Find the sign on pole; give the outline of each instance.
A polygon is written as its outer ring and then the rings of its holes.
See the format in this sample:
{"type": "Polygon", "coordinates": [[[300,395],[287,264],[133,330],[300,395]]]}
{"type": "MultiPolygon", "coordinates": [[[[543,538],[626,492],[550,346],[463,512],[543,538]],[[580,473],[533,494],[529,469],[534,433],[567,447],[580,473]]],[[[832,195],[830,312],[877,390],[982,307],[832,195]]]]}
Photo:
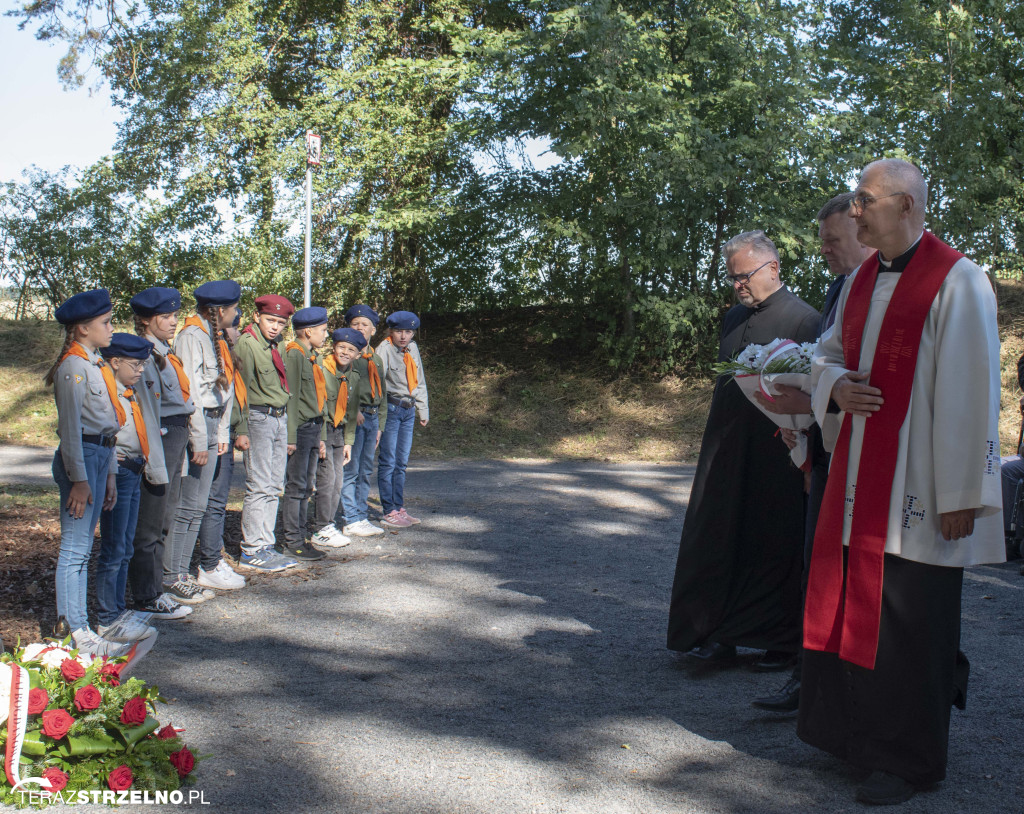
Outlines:
{"type": "Polygon", "coordinates": [[[320,166],[321,144],[321,137],[311,131],[306,132],[307,162],[309,165],[320,166]]]}
{"type": "Polygon", "coordinates": [[[309,307],[311,303],[311,209],[312,187],[312,167],[320,165],[321,143],[321,137],[311,131],[306,131],[306,150],[307,156],[305,197],[306,209],[304,267],[304,307],[309,307]]]}

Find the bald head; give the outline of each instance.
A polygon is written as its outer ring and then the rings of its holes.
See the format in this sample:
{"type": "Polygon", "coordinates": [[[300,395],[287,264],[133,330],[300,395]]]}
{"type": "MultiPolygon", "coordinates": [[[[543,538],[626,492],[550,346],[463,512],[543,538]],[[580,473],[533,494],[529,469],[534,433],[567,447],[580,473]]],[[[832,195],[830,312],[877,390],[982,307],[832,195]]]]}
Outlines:
{"type": "Polygon", "coordinates": [[[925,208],[927,200],[927,185],[919,169],[911,163],[901,159],[883,159],[870,163],[862,172],[849,213],[858,226],[857,238],[863,245],[878,249],[884,258],[891,259],[909,248],[922,232],[925,220],[925,208]]]}
{"type": "Polygon", "coordinates": [[[927,183],[918,167],[906,160],[894,158],[876,160],[868,165],[862,173],[862,179],[870,172],[878,176],[887,194],[900,193],[908,195],[913,199],[913,217],[918,220],[923,228],[928,192],[927,183]]]}

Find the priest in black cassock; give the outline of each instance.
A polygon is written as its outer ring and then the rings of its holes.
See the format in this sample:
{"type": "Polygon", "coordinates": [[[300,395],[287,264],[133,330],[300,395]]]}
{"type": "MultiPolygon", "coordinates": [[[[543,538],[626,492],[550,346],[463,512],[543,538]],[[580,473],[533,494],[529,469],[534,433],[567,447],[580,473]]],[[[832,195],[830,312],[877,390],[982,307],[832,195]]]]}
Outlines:
{"type": "MultiPolygon", "coordinates": [[[[720,376],[716,384],[680,542],[669,615],[667,647],[706,662],[728,662],[734,658],[736,645],[767,650],[761,669],[784,668],[800,649],[801,585],[804,527],[803,473],[792,464],[785,446],[776,438],[777,426],[750,402],[730,376],[720,376]]],[[[728,278],[740,302],[724,316],[718,360],[728,361],[749,344],[766,344],[777,338],[814,342],[818,333],[819,313],[788,290],[781,281],[779,256],[775,245],[762,230],[738,234],[723,246],[728,278]]]]}

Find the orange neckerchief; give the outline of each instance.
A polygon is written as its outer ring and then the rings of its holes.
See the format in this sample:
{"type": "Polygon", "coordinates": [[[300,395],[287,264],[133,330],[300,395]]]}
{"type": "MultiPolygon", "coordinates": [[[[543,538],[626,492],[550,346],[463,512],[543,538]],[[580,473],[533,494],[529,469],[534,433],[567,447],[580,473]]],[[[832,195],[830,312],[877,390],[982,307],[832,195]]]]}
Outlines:
{"type": "Polygon", "coordinates": [[[126,387],[123,394],[131,402],[131,406],[134,423],[139,439],[143,455],[146,460],[149,458],[150,450],[146,428],[140,406],[134,396],[134,392],[132,388],[126,387]]]}
{"type": "Polygon", "coordinates": [[[376,365],[373,361],[374,352],[369,348],[362,354],[362,358],[367,360],[368,373],[370,382],[371,397],[376,400],[382,393],[382,385],[379,373],[376,365]]]}
{"type": "Polygon", "coordinates": [[[240,370],[235,369],[233,377],[234,379],[234,393],[241,409],[245,409],[247,402],[247,390],[242,377],[240,370]]]}
{"type": "Polygon", "coordinates": [[[183,401],[187,402],[190,396],[190,383],[184,371],[183,365],[181,361],[174,353],[169,351],[165,358],[172,366],[176,374],[183,397],[183,401]]]}
{"type": "Polygon", "coordinates": [[[318,408],[322,411],[326,402],[326,383],[323,370],[315,361],[315,355],[309,358],[305,349],[297,342],[293,340],[289,342],[286,348],[286,352],[294,349],[299,351],[306,358],[310,361],[313,367],[314,381],[318,406],[318,408]]]}
{"type": "MultiPolygon", "coordinates": [[[[339,385],[339,390],[333,417],[333,425],[336,429],[344,420],[348,404],[348,383],[346,378],[341,378],[339,385]]],[[[324,367],[328,369],[332,375],[337,375],[337,362],[334,356],[331,355],[324,359],[324,367]]]]}
{"type": "MultiPolygon", "coordinates": [[[[123,426],[127,420],[127,416],[118,396],[116,383],[112,369],[103,362],[94,363],[100,367],[108,392],[108,396],[115,411],[119,426],[123,426]]],[[[76,356],[91,362],[89,356],[79,343],[75,342],[67,352],[61,358],[59,365],[69,356],[76,356]]]]}
{"type": "MultiPolygon", "coordinates": [[[[220,350],[220,355],[222,362],[224,371],[229,381],[233,381],[235,377],[234,365],[228,344],[223,338],[217,338],[220,350]]],[[[200,328],[203,332],[209,335],[209,331],[199,315],[193,314],[186,319],[183,327],[195,326],[200,328]]]]}
{"type": "MultiPolygon", "coordinates": [[[[418,376],[415,361],[407,347],[402,349],[404,365],[406,370],[408,387],[411,396],[418,385],[418,376]]],[[[384,340],[390,343],[397,349],[389,336],[384,340]]]]}

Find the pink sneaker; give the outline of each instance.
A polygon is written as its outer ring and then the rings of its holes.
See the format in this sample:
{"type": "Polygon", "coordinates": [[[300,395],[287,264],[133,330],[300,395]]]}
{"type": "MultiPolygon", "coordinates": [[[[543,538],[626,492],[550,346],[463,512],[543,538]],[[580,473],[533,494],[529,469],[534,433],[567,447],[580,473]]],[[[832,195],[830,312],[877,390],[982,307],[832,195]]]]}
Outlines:
{"type": "Polygon", "coordinates": [[[414,524],[397,510],[393,511],[384,516],[381,522],[383,526],[391,528],[405,528],[414,524]]]}
{"type": "Polygon", "coordinates": [[[404,507],[396,511],[401,515],[410,525],[419,524],[421,520],[412,516],[408,514],[404,507]]]}

